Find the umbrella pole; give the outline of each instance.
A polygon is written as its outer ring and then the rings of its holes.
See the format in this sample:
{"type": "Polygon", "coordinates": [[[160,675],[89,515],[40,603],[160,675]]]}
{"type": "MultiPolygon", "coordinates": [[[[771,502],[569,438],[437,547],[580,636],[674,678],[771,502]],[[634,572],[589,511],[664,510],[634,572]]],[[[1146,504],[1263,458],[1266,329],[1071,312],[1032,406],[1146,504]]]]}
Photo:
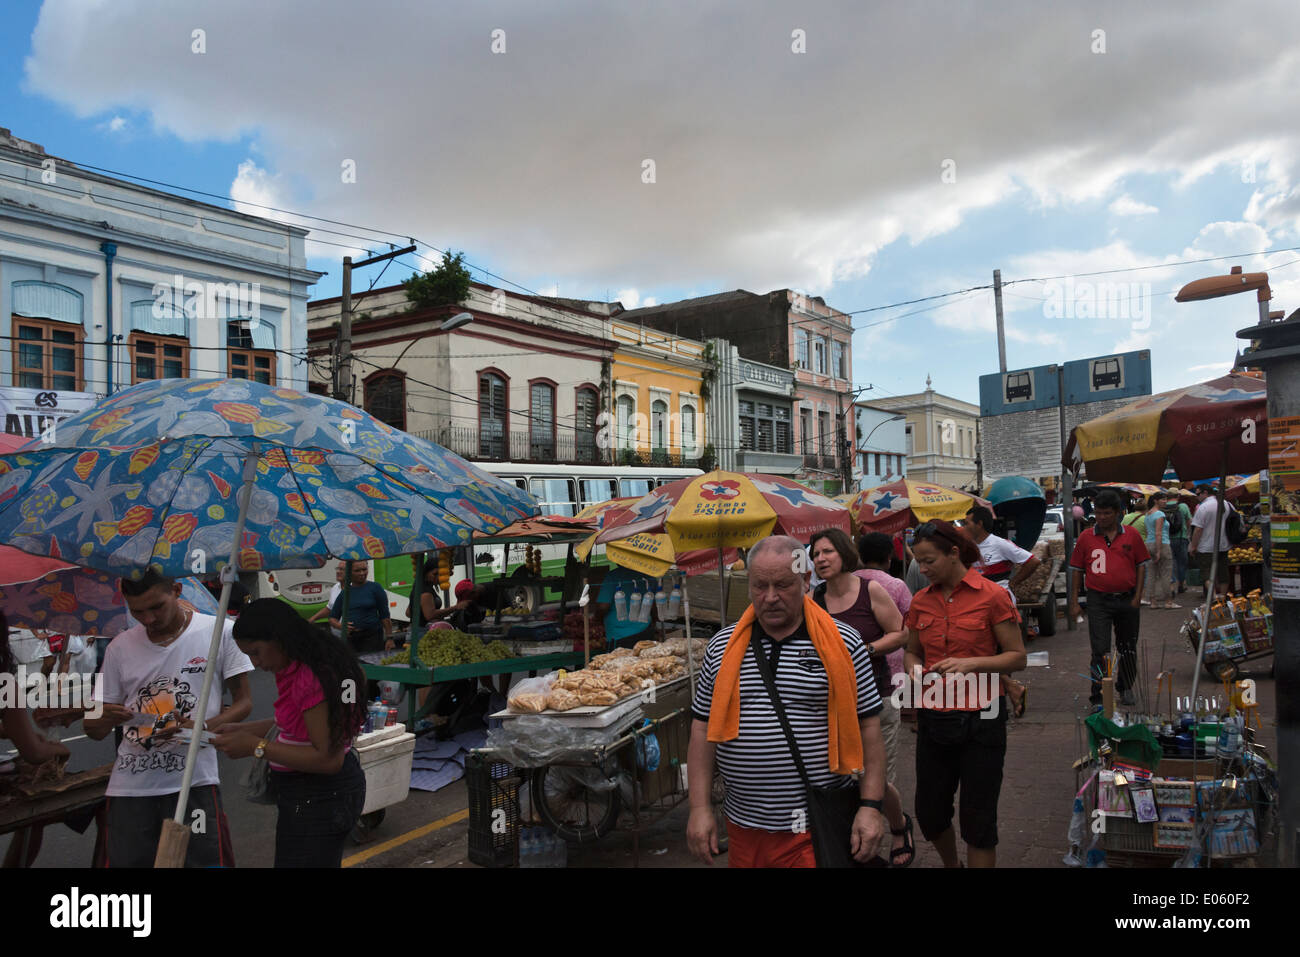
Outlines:
{"type": "Polygon", "coordinates": [[[720,617],[720,627],[725,627],[727,614],[724,558],[723,549],[719,544],[718,549],[719,573],[719,587],[720,605],[719,609],[720,617]]]}
{"type": "MultiPolygon", "coordinates": [[[[230,560],[221,572],[222,588],[205,666],[202,686],[194,716],[194,724],[173,820],[163,822],[155,862],[157,868],[184,867],[190,829],[184,822],[190,788],[206,719],[206,711],[219,658],[220,647],[227,615],[232,587],[238,573],[239,556],[249,503],[255,479],[258,456],[256,449],[250,449],[245,457],[242,486],[240,493],[238,517],[232,544],[230,560]]],[[[218,822],[212,821],[207,824],[215,828],[218,822]]]]}
{"type": "Polygon", "coordinates": [[[584,639],[584,669],[590,664],[590,624],[589,601],[589,575],[584,577],[584,585],[582,607],[584,639]]]}
{"type": "Polygon", "coordinates": [[[688,576],[683,572],[681,583],[683,608],[684,612],[687,646],[688,679],[692,701],[695,699],[696,671],[692,650],[692,634],[688,584],[688,576]]]}
{"type": "Polygon", "coordinates": [[[1226,469],[1228,446],[1225,440],[1221,455],[1221,472],[1216,499],[1217,503],[1216,522],[1214,530],[1214,545],[1209,582],[1203,607],[1200,641],[1198,648],[1197,659],[1193,667],[1192,701],[1196,700],[1209,625],[1209,611],[1215,597],[1217,584],[1217,574],[1224,520],[1224,485],[1226,481],[1226,469]]]}

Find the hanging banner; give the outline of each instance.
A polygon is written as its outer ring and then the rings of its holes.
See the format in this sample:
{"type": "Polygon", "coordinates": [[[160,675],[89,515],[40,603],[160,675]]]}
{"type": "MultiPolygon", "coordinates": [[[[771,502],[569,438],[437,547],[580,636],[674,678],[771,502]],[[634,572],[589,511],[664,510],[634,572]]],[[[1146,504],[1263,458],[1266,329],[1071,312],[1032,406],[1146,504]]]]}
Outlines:
{"type": "Polygon", "coordinates": [[[1275,598],[1300,600],[1300,415],[1269,419],[1269,512],[1271,555],[1270,560],[1272,591],[1275,598]]]}
{"type": "Polygon", "coordinates": [[[39,437],[51,422],[57,423],[94,406],[98,398],[91,393],[11,387],[0,387],[0,413],[3,417],[4,432],[11,435],[33,438],[39,437]]]}

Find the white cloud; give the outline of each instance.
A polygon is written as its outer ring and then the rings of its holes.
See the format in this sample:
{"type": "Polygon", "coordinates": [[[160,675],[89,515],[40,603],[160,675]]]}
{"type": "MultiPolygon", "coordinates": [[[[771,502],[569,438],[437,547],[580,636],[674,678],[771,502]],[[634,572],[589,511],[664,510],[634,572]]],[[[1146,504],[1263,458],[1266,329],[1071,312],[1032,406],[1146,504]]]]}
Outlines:
{"type": "Polygon", "coordinates": [[[1108,208],[1112,214],[1120,216],[1137,216],[1154,214],[1160,212],[1157,207],[1137,201],[1127,194],[1125,194],[1112,201],[1108,208]]]}
{"type": "Polygon", "coordinates": [[[1242,162],[1266,156],[1247,218],[1271,233],[1300,226],[1300,143],[1290,91],[1300,87],[1300,63],[1289,42],[1300,30],[1300,4],[1268,0],[1225,32],[1219,8],[1119,4],[1107,9],[1108,52],[1091,54],[1094,10],[1009,0],[990,18],[938,0],[883,7],[833,0],[798,10],[809,52],[790,52],[790,10],[753,4],[741,18],[720,6],[677,1],[655,8],[501,0],[489,26],[477,7],[371,0],[367,17],[401,29],[358,31],[355,9],[343,3],[249,0],[163,5],[140,0],[83,1],[45,0],[25,66],[26,88],[86,118],[127,109],[186,142],[256,140],[257,169],[237,196],[273,195],[278,205],[344,221],[377,224],[437,245],[492,250],[494,269],[508,276],[553,275],[564,289],[581,288],[581,277],[630,277],[640,290],[803,287],[814,293],[872,272],[883,248],[902,239],[914,245],[950,234],[977,212],[1012,200],[1038,210],[1102,201],[1135,174],[1160,175],[1185,186],[1211,175],[1240,188],[1242,162]],[[404,90],[457,89],[455,97],[378,96],[357,79],[372,74],[404,90]],[[507,34],[507,53],[493,55],[489,31],[499,23],[507,34]],[[207,31],[207,53],[192,54],[189,35],[197,26],[207,31]],[[341,183],[338,167],[347,158],[357,162],[357,183],[341,183]],[[642,182],[643,159],[656,161],[656,183],[642,182]],[[956,182],[940,179],[947,159],[955,161],[956,182]]]}
{"type": "Polygon", "coordinates": [[[618,291],[614,296],[614,300],[620,302],[627,310],[638,308],[641,302],[639,292],[634,288],[629,288],[618,291]]]}
{"type": "MultiPolygon", "coordinates": [[[[241,161],[229,190],[233,207],[241,212],[282,222],[301,223],[301,217],[275,211],[292,207],[284,193],[283,175],[274,175],[259,166],[252,158],[241,161]]],[[[361,247],[346,248],[332,244],[345,238],[328,234],[323,231],[314,231],[306,241],[306,253],[309,258],[322,257],[341,260],[343,256],[351,255],[355,258],[365,254],[361,247]]]]}

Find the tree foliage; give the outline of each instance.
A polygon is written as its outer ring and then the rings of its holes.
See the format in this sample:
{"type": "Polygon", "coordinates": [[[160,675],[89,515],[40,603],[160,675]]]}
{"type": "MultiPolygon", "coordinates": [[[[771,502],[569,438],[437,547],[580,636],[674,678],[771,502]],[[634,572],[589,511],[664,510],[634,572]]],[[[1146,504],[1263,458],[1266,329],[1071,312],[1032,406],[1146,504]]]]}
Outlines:
{"type": "Polygon", "coordinates": [[[407,299],[413,303],[413,308],[425,308],[462,303],[468,297],[471,283],[470,271],[463,265],[464,252],[459,252],[454,255],[444,251],[441,265],[423,274],[414,274],[402,283],[407,299]]]}

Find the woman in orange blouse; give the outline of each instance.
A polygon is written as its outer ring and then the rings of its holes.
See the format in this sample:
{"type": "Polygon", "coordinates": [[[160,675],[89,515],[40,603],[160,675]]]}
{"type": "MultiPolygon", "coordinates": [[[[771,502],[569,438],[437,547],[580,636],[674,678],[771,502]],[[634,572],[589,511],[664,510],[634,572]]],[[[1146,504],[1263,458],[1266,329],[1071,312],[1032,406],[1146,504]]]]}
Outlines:
{"type": "Polygon", "coordinates": [[[918,527],[911,550],[930,585],[916,594],[905,620],[909,635],[904,658],[905,673],[921,681],[911,689],[917,707],[916,821],[926,839],[932,842],[947,867],[960,867],[952,823],[954,798],[960,786],[960,829],[970,867],[992,867],[996,864],[997,810],[1006,745],[1006,702],[1001,693],[1000,675],[1025,668],[1026,657],[1019,627],[1019,617],[1008,591],[973,570],[980,553],[972,540],[948,521],[934,521],[918,527]]]}

